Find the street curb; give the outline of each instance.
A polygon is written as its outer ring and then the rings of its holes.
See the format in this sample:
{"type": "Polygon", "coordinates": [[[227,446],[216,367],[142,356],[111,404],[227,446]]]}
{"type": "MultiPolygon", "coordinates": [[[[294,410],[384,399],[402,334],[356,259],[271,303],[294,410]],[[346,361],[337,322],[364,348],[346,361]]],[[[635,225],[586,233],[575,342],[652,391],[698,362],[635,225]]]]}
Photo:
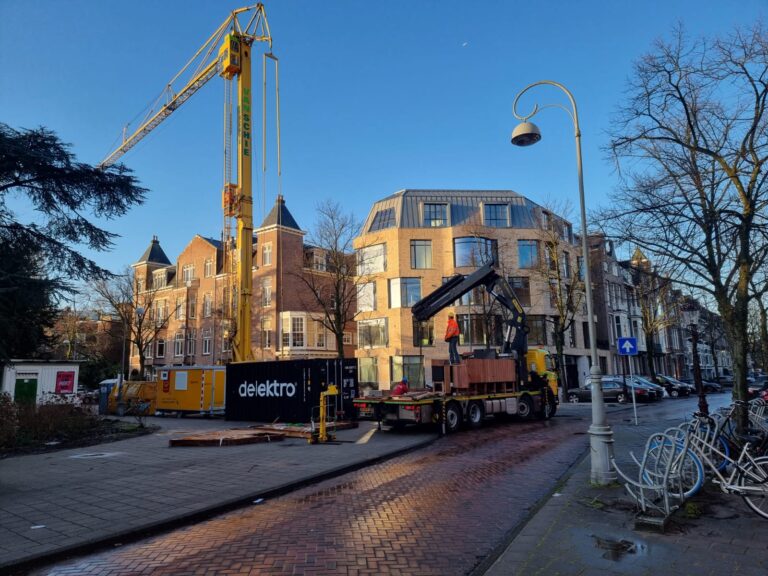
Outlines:
{"type": "Polygon", "coordinates": [[[14,561],[0,565],[0,572],[13,576],[21,576],[27,574],[30,570],[86,553],[91,554],[99,552],[110,546],[128,544],[194,523],[204,521],[221,514],[245,508],[258,498],[267,499],[282,496],[308,486],[374,465],[423,448],[439,440],[442,436],[435,436],[406,448],[395,450],[351,464],[333,469],[292,482],[277,486],[271,489],[232,499],[190,513],[182,514],[172,518],[148,524],[139,528],[128,529],[103,538],[93,538],[76,545],[69,546],[58,550],[28,557],[20,561],[14,561]]]}

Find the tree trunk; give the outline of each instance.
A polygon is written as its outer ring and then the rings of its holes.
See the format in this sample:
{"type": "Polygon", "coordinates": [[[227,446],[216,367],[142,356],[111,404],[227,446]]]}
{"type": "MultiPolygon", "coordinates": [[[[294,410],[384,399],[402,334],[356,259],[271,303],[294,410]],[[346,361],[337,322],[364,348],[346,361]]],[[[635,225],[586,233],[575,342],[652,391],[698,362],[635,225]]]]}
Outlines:
{"type": "Polygon", "coordinates": [[[760,324],[760,328],[759,332],[760,336],[760,344],[761,366],[765,374],[768,373],[768,312],[761,302],[759,312],[760,324]]]}
{"type": "Polygon", "coordinates": [[[559,389],[559,399],[561,402],[565,400],[565,393],[569,386],[565,369],[564,352],[564,334],[558,330],[555,335],[556,343],[556,351],[558,362],[558,375],[560,384],[559,389]]]}
{"type": "Polygon", "coordinates": [[[650,374],[651,379],[655,378],[654,359],[654,351],[653,353],[654,345],[654,337],[652,332],[648,334],[646,331],[645,336],[647,353],[646,351],[646,360],[649,376],[650,374]]]}

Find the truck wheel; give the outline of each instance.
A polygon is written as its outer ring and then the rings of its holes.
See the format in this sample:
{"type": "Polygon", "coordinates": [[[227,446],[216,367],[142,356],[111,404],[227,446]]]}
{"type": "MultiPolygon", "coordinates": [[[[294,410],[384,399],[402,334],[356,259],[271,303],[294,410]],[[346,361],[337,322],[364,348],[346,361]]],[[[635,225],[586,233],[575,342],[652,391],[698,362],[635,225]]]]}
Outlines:
{"type": "Polygon", "coordinates": [[[475,428],[482,426],[485,414],[484,413],[484,408],[482,402],[474,401],[470,403],[468,408],[468,412],[467,416],[470,427],[475,428]]]}
{"type": "Polygon", "coordinates": [[[447,433],[453,433],[459,430],[462,420],[461,408],[457,402],[451,402],[446,407],[446,429],[447,433]]]}
{"type": "Polygon", "coordinates": [[[530,397],[527,394],[520,397],[518,404],[518,410],[517,415],[522,419],[526,420],[531,418],[533,414],[533,403],[530,397]]]}

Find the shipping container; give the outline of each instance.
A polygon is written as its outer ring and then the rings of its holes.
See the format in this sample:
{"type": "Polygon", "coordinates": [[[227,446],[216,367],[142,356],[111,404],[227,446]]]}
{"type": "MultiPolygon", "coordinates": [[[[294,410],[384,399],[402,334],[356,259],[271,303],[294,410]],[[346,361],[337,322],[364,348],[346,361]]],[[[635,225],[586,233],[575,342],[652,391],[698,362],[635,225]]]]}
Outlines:
{"type": "Polygon", "coordinates": [[[231,420],[273,423],[307,423],[317,419],[321,392],[327,390],[329,384],[336,385],[340,394],[329,399],[339,420],[352,419],[354,409],[353,402],[358,394],[357,363],[356,359],[312,359],[305,360],[235,363],[227,365],[226,408],[226,419],[231,420]]]}

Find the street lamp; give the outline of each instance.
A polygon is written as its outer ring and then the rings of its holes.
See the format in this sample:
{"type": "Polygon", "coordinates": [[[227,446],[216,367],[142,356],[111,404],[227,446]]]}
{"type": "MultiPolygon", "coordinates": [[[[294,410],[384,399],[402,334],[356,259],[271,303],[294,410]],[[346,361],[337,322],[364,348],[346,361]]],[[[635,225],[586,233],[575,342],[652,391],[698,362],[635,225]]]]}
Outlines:
{"type": "Polygon", "coordinates": [[[688,327],[691,334],[692,358],[692,363],[694,383],[698,393],[699,399],[698,406],[699,412],[705,415],[709,415],[709,409],[702,380],[700,360],[698,349],[699,336],[698,331],[698,324],[700,316],[700,311],[694,303],[690,303],[682,310],[683,320],[688,327]]]}
{"type": "Polygon", "coordinates": [[[613,454],[613,431],[607,422],[602,387],[602,378],[597,351],[589,257],[581,149],[581,136],[578,119],[577,107],[572,94],[562,84],[544,79],[529,85],[519,92],[513,101],[513,115],[522,122],[512,131],[511,144],[518,146],[530,146],[541,140],[541,133],[537,126],[529,121],[539,110],[550,107],[557,107],[566,111],[574,122],[582,232],[581,236],[584,267],[584,274],[591,358],[590,378],[592,385],[592,423],[589,429],[591,453],[591,481],[601,486],[616,481],[617,475],[610,465],[613,454]],[[517,104],[521,96],[529,90],[540,85],[549,85],[560,89],[568,96],[573,110],[559,104],[551,104],[540,107],[536,104],[530,114],[522,116],[517,113],[517,104]]]}

